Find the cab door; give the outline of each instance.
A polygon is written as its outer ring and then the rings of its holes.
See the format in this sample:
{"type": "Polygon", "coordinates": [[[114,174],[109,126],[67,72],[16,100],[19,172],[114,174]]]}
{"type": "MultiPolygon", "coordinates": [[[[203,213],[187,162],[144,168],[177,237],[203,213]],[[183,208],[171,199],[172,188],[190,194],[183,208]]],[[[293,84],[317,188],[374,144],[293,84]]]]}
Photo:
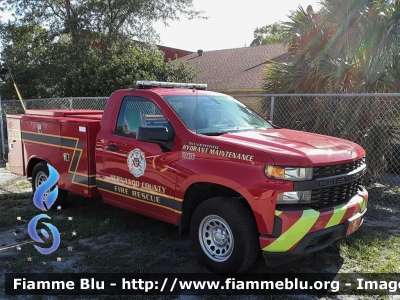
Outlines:
{"type": "Polygon", "coordinates": [[[104,140],[103,157],[103,170],[101,170],[102,178],[97,177],[97,185],[103,196],[105,202],[157,218],[169,222],[173,222],[174,212],[177,206],[175,198],[176,168],[173,167],[177,159],[175,152],[163,152],[158,144],[140,141],[136,140],[138,126],[147,126],[166,125],[168,121],[156,104],[151,100],[143,97],[131,96],[126,96],[122,101],[114,129],[104,140]]]}

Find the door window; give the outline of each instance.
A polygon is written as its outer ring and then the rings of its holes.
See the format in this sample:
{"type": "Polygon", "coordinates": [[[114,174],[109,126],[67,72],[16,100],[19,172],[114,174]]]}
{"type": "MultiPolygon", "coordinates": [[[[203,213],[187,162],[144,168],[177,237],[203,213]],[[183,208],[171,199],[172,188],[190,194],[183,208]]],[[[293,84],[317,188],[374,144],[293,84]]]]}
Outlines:
{"type": "Polygon", "coordinates": [[[115,134],[136,137],[137,131],[139,126],[167,126],[167,120],[158,107],[150,100],[145,98],[128,96],[124,98],[119,112],[118,119],[115,130],[115,134]]]}

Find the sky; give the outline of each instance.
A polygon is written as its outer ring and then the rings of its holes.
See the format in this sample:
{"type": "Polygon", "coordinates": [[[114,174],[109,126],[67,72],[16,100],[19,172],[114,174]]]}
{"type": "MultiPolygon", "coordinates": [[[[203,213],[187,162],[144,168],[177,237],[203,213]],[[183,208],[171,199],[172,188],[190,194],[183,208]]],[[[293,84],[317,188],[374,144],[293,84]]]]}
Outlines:
{"type": "MultiPolygon", "coordinates": [[[[158,44],[166,46],[195,52],[200,49],[205,51],[236,48],[249,46],[253,39],[253,33],[255,29],[275,22],[287,20],[287,16],[291,10],[295,10],[299,5],[306,9],[308,5],[312,5],[315,12],[321,6],[318,4],[319,0],[213,0],[193,0],[195,9],[204,11],[204,15],[209,18],[205,20],[201,19],[188,20],[183,17],[179,21],[169,22],[169,27],[165,27],[162,22],[156,22],[155,28],[161,38],[158,44]]],[[[9,14],[3,12],[0,18],[4,21],[11,17],[9,14]]]]}
{"type": "Polygon", "coordinates": [[[287,20],[287,16],[291,10],[295,10],[299,5],[306,9],[310,4],[316,12],[320,6],[318,0],[213,0],[193,0],[195,10],[203,10],[208,18],[207,20],[188,20],[183,18],[179,21],[171,22],[169,27],[165,27],[161,22],[156,23],[155,27],[160,36],[161,42],[158,44],[162,45],[195,52],[200,49],[205,51],[235,48],[249,46],[253,39],[253,33],[255,29],[275,22],[287,20]]]}

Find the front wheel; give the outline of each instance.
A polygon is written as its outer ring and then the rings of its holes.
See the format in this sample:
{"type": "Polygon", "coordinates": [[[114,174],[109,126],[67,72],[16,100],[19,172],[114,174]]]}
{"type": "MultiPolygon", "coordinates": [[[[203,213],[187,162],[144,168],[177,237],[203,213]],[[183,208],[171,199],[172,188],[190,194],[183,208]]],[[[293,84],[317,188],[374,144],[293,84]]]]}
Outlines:
{"type": "MultiPolygon", "coordinates": [[[[34,168],[32,174],[32,189],[34,194],[36,190],[36,189],[49,178],[49,171],[46,163],[44,162],[39,162],[34,168]]],[[[58,189],[58,196],[56,200],[52,206],[51,207],[52,209],[56,209],[60,206],[63,209],[67,208],[67,199],[68,193],[66,190],[58,189]]],[[[49,192],[48,190],[44,195],[43,197],[43,201],[45,201],[45,196],[46,198],[49,192]]]]}
{"type": "Polygon", "coordinates": [[[259,254],[258,231],[253,215],[247,206],[239,200],[227,197],[215,197],[202,202],[196,209],[192,217],[190,230],[191,240],[198,258],[209,270],[218,273],[233,273],[245,271],[253,264],[259,254]]]}

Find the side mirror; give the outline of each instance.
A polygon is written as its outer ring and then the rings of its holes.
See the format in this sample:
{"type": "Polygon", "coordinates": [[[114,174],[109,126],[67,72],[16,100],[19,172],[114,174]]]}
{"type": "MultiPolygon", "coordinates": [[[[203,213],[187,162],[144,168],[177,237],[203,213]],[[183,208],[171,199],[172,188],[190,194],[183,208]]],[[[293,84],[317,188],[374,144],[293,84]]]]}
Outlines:
{"type": "Polygon", "coordinates": [[[163,152],[171,151],[173,147],[173,141],[176,135],[174,130],[172,126],[169,122],[167,126],[142,126],[138,127],[136,138],[138,141],[142,141],[147,142],[159,144],[163,152]]]}

